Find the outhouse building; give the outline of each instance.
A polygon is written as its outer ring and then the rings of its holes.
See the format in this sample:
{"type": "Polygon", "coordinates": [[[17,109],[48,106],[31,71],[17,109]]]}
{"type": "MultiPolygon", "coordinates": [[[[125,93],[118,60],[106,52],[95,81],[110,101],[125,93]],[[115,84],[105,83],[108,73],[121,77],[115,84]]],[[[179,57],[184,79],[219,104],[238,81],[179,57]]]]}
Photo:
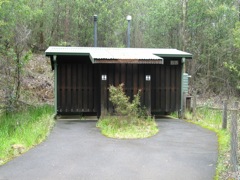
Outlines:
{"type": "Polygon", "coordinates": [[[87,115],[95,115],[100,117],[103,112],[114,113],[114,108],[109,99],[109,93],[108,89],[110,85],[118,86],[120,83],[124,83],[124,90],[131,100],[140,88],[141,92],[141,105],[146,107],[153,115],[168,113],[176,111],[181,111],[183,100],[183,66],[186,59],[192,59],[192,54],[174,49],[128,48],[78,47],[49,47],[46,51],[46,56],[50,57],[52,68],[54,70],[55,98],[55,111],[56,115],[72,115],[76,114],[87,115]]]}

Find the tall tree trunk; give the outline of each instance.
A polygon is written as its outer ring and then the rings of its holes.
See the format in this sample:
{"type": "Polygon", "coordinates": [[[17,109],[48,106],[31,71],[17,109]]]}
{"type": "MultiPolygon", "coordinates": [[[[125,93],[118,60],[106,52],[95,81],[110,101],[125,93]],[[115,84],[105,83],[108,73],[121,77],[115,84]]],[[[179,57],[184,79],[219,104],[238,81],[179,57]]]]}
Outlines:
{"type": "MultiPolygon", "coordinates": [[[[70,42],[69,41],[69,15],[70,11],[69,13],[70,9],[68,3],[66,3],[66,9],[65,24],[65,35],[64,39],[66,43],[70,42]]],[[[67,45],[69,44],[65,44],[67,45]]]]}
{"type": "Polygon", "coordinates": [[[187,38],[186,33],[187,15],[187,12],[188,0],[183,0],[182,3],[182,50],[185,51],[186,49],[187,40],[185,39],[187,38]]]}
{"type": "Polygon", "coordinates": [[[239,22],[240,20],[240,0],[238,0],[238,8],[239,12],[238,10],[239,14],[239,22]]]}
{"type": "Polygon", "coordinates": [[[19,47],[16,47],[15,51],[16,53],[16,57],[15,72],[15,81],[14,85],[15,93],[15,98],[13,100],[14,105],[13,103],[14,107],[15,106],[20,97],[20,93],[21,81],[21,62],[20,64],[21,50],[20,52],[19,47]]]}
{"type": "MultiPolygon", "coordinates": [[[[39,37],[39,49],[42,50],[44,49],[44,34],[43,29],[44,23],[43,18],[40,23],[40,27],[39,30],[40,28],[39,37]]],[[[45,0],[42,0],[41,3],[41,9],[43,9],[44,3],[43,1],[45,0]]]]}

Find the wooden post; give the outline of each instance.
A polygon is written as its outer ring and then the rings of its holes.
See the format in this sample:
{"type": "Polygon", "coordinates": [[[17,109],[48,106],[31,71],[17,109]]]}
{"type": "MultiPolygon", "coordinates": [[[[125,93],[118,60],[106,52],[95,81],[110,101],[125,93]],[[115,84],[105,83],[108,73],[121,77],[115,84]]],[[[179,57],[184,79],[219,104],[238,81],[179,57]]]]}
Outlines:
{"type": "Polygon", "coordinates": [[[226,129],[227,127],[227,100],[223,100],[223,108],[222,123],[222,129],[226,129]]]}
{"type": "Polygon", "coordinates": [[[233,172],[237,172],[238,168],[238,159],[237,155],[238,149],[238,145],[237,128],[238,130],[237,125],[237,114],[238,106],[238,102],[235,102],[233,106],[232,114],[231,127],[231,151],[230,155],[231,163],[231,168],[233,172]]]}
{"type": "Polygon", "coordinates": [[[146,75],[145,80],[146,80],[145,89],[145,101],[147,110],[149,115],[151,115],[151,75],[146,75]]]}
{"type": "Polygon", "coordinates": [[[185,92],[183,92],[183,100],[182,113],[182,118],[185,118],[186,104],[186,99],[187,93],[185,92]]]}
{"type": "Polygon", "coordinates": [[[58,77],[57,79],[58,71],[57,56],[55,55],[53,56],[54,68],[54,106],[55,114],[54,118],[57,119],[58,110],[57,112],[58,107],[57,109],[58,103],[58,98],[57,89],[57,85],[58,77]]]}
{"type": "Polygon", "coordinates": [[[190,96],[186,96],[186,110],[191,111],[191,101],[192,97],[190,96]]]}
{"type": "Polygon", "coordinates": [[[101,75],[101,116],[105,116],[107,113],[107,75],[101,75]]]}
{"type": "Polygon", "coordinates": [[[196,118],[196,92],[194,92],[193,95],[193,108],[192,117],[195,122],[196,118]]]}

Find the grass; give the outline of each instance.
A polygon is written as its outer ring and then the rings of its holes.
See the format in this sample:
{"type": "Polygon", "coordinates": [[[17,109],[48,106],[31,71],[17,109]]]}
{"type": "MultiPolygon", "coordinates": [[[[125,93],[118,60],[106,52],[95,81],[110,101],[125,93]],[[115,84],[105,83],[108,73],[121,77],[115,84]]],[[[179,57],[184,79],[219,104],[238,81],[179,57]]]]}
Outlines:
{"type": "Polygon", "coordinates": [[[216,180],[220,179],[224,179],[223,175],[228,171],[228,163],[229,158],[227,155],[230,149],[230,135],[229,131],[225,130],[222,130],[222,111],[218,110],[213,110],[209,108],[207,107],[208,106],[197,109],[196,116],[196,120],[193,121],[192,115],[190,112],[186,112],[185,119],[192,123],[198,124],[199,125],[216,133],[218,137],[218,160],[215,178],[216,180]]]}
{"type": "Polygon", "coordinates": [[[201,126],[213,131],[216,132],[216,133],[218,137],[218,160],[215,178],[216,180],[219,179],[223,179],[222,177],[224,173],[228,170],[228,166],[226,162],[229,160],[227,155],[226,157],[226,154],[229,152],[230,148],[230,135],[229,131],[225,130],[222,129],[222,111],[218,110],[212,110],[207,107],[203,107],[197,111],[197,120],[199,121],[194,121],[194,123],[201,125],[201,126]]]}
{"type": "Polygon", "coordinates": [[[145,138],[150,137],[158,133],[158,128],[156,123],[154,119],[149,117],[146,119],[137,119],[133,121],[131,119],[131,122],[136,122],[134,123],[129,123],[128,119],[129,117],[128,117],[107,116],[98,121],[97,126],[97,127],[101,129],[101,133],[106,136],[109,137],[123,139],[128,139],[145,138]]]}
{"type": "Polygon", "coordinates": [[[0,118],[0,165],[8,161],[14,157],[28,150],[32,147],[38,144],[44,140],[47,136],[54,124],[54,120],[52,116],[53,114],[53,110],[52,106],[46,105],[38,107],[32,107],[18,113],[9,115],[2,115],[0,118]]]}

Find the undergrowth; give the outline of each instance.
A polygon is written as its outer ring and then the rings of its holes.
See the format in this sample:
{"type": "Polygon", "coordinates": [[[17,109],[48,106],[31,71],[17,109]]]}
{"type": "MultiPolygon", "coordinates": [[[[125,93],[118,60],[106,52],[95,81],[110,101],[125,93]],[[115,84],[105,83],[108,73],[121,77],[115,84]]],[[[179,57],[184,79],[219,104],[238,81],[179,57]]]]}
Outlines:
{"type": "Polygon", "coordinates": [[[158,128],[156,122],[152,118],[148,118],[143,120],[139,119],[136,119],[134,124],[128,123],[131,117],[111,116],[107,116],[98,121],[97,126],[97,127],[101,129],[102,134],[108,137],[126,139],[145,138],[150,137],[158,133],[158,128]]]}
{"type": "Polygon", "coordinates": [[[52,106],[46,105],[44,106],[27,108],[27,109],[17,113],[8,115],[2,115],[0,118],[0,165],[3,164],[14,157],[28,150],[35,145],[36,145],[43,141],[47,136],[50,130],[54,124],[53,114],[53,110],[52,106]]]}

